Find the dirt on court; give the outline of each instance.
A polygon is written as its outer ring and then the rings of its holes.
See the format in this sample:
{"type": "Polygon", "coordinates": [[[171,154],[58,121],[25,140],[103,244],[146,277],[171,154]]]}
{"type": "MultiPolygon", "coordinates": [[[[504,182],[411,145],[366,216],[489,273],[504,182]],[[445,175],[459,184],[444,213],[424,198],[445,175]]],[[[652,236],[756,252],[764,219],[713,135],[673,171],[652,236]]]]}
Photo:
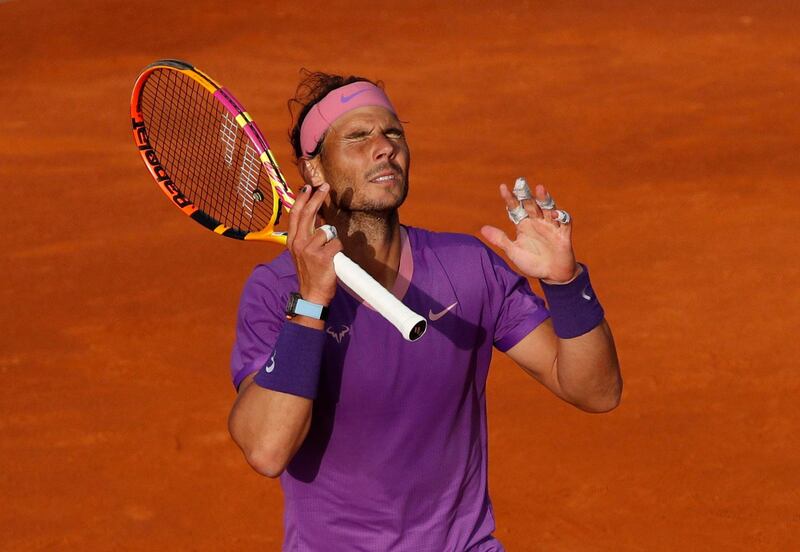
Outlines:
{"type": "Polygon", "coordinates": [[[616,338],[625,378],[624,402],[614,413],[590,416],[558,401],[498,353],[489,379],[490,489],[498,522],[496,534],[510,551],[716,551],[791,550],[800,542],[800,380],[798,375],[800,180],[800,46],[795,36],[800,17],[796,2],[514,2],[493,7],[487,2],[118,2],[15,0],[0,3],[0,202],[3,212],[0,366],[0,550],[278,550],[283,535],[280,484],[252,472],[227,434],[226,417],[234,397],[227,365],[241,285],[255,264],[278,255],[279,247],[220,239],[184,218],[155,187],[133,145],[128,110],[131,87],[141,68],[158,57],[187,59],[232,89],[264,130],[293,184],[297,182],[285,136],[290,122],[285,104],[303,67],[381,78],[406,123],[413,156],[410,197],[400,216],[406,224],[476,234],[482,224],[508,225],[496,187],[521,175],[546,184],[574,218],[577,256],[589,265],[616,338]]]}

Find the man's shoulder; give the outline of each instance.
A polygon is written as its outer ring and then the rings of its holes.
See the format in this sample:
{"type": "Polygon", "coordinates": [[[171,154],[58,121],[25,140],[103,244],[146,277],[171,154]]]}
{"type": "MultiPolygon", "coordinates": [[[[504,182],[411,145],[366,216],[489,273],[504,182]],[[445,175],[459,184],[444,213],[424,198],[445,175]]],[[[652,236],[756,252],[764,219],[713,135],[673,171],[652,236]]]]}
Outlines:
{"type": "Polygon", "coordinates": [[[284,251],[272,261],[257,265],[247,279],[244,289],[245,296],[253,294],[260,296],[264,295],[263,290],[269,290],[274,294],[280,296],[284,295],[284,291],[292,289],[296,286],[296,270],[288,251],[284,251]]]}
{"type": "Polygon", "coordinates": [[[253,272],[260,274],[270,272],[273,278],[293,278],[296,276],[297,272],[292,261],[292,256],[288,250],[283,250],[277,257],[266,263],[262,263],[256,266],[253,272]]]}

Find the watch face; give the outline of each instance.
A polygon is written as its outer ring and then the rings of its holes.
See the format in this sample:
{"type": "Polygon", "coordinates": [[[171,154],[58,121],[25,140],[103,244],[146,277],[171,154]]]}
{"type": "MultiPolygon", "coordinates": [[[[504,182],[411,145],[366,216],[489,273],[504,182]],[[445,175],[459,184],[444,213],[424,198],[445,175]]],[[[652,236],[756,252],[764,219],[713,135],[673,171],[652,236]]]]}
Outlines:
{"type": "Polygon", "coordinates": [[[303,300],[302,296],[296,292],[292,292],[289,297],[286,308],[285,313],[289,320],[298,315],[321,320],[326,320],[328,311],[327,306],[319,305],[303,300]]]}
{"type": "Polygon", "coordinates": [[[296,315],[296,308],[298,300],[301,298],[300,294],[296,292],[290,293],[285,312],[288,317],[291,318],[296,315]]]}

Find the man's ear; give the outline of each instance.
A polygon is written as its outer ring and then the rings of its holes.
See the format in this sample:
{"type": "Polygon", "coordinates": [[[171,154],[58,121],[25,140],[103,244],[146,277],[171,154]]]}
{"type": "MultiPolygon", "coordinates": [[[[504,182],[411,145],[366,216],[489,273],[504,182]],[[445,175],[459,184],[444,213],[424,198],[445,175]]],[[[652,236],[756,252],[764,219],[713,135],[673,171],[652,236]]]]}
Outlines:
{"type": "Polygon", "coordinates": [[[316,188],[325,182],[324,176],[320,165],[319,156],[311,159],[300,159],[298,165],[302,177],[305,183],[310,185],[316,188]]]}

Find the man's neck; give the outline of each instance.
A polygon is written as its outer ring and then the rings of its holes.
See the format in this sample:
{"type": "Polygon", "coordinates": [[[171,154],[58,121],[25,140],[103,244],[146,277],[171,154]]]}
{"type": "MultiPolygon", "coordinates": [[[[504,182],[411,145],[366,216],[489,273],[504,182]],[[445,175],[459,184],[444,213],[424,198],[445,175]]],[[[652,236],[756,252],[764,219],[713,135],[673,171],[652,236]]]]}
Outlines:
{"type": "Polygon", "coordinates": [[[398,212],[396,210],[387,212],[353,212],[343,213],[334,221],[326,221],[336,227],[344,247],[344,253],[387,289],[391,289],[396,279],[399,268],[402,245],[398,212]]]}

